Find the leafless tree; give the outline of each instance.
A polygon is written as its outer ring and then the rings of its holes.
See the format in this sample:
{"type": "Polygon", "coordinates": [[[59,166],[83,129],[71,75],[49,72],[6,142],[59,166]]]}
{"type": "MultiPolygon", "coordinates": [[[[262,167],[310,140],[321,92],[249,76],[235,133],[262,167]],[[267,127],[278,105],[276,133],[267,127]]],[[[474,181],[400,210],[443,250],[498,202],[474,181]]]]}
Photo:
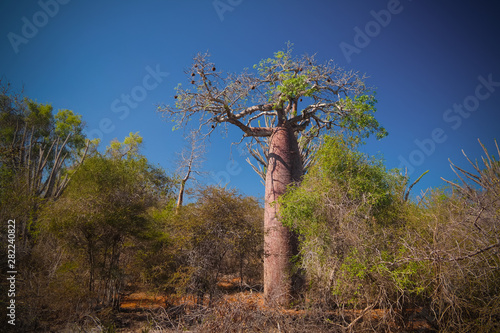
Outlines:
{"type": "MultiPolygon", "coordinates": [[[[463,154],[473,169],[472,172],[465,169],[454,164],[450,161],[450,165],[461,183],[457,183],[441,178],[453,187],[462,196],[471,203],[471,207],[475,208],[473,223],[474,230],[479,233],[478,239],[482,239],[484,246],[462,256],[450,258],[450,260],[462,260],[488,252],[492,252],[497,259],[499,255],[498,249],[500,246],[500,226],[498,216],[500,205],[500,162],[492,155],[490,155],[484,145],[478,140],[485,154],[482,159],[485,168],[481,168],[477,161],[472,162],[463,150],[463,154]]],[[[495,140],[498,156],[500,156],[500,148],[495,140]]]]}
{"type": "Polygon", "coordinates": [[[190,131],[186,137],[188,144],[179,155],[178,166],[178,171],[180,174],[180,186],[176,206],[177,213],[183,204],[186,186],[186,183],[191,179],[195,179],[196,175],[201,175],[200,168],[203,162],[206,151],[206,147],[205,143],[201,137],[199,131],[190,131]]]}

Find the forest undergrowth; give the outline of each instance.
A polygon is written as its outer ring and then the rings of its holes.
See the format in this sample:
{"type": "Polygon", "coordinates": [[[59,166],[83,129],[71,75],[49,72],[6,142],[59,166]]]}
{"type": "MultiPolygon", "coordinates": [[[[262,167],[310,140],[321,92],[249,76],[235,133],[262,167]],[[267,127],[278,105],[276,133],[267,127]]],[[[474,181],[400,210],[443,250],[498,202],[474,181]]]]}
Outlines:
{"type": "MultiPolygon", "coordinates": [[[[298,254],[292,258],[292,274],[300,275],[304,282],[294,293],[290,306],[283,307],[263,296],[264,211],[260,200],[240,194],[237,190],[212,186],[185,189],[190,201],[177,207],[180,179],[148,161],[141,153],[142,137],[133,132],[122,141],[114,140],[104,151],[97,149],[99,142],[84,140],[82,118],[67,109],[53,114],[52,107],[11,94],[5,86],[0,99],[0,218],[4,221],[15,219],[16,268],[19,273],[15,284],[16,332],[500,332],[500,149],[490,152],[479,142],[482,158],[478,161],[470,159],[464,151],[464,161],[451,163],[457,179],[445,180],[442,188],[430,189],[419,197],[409,195],[414,184],[403,170],[387,170],[381,160],[359,152],[359,141],[339,131],[322,136],[302,182],[290,187],[278,201],[282,223],[299,236],[298,254]]],[[[2,295],[8,295],[7,260],[0,266],[2,295]]],[[[14,243],[4,223],[0,232],[2,244],[14,243]]],[[[7,308],[9,299],[2,297],[0,307],[7,308]]],[[[3,316],[0,327],[11,327],[3,316]]]]}

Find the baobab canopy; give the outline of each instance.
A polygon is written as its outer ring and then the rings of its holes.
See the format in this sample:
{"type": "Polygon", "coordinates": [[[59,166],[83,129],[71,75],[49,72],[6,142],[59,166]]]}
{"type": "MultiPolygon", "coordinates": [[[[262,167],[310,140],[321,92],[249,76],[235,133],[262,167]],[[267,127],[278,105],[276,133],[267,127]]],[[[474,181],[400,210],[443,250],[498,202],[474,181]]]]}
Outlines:
{"type": "Polygon", "coordinates": [[[175,105],[162,105],[157,109],[175,122],[174,128],[179,128],[194,118],[198,118],[200,126],[206,133],[210,133],[220,125],[229,123],[241,128],[244,137],[270,137],[272,128],[287,123],[295,132],[307,137],[317,137],[323,129],[329,129],[334,127],[355,133],[363,137],[374,134],[381,138],[387,134],[374,117],[376,100],[371,89],[365,85],[366,76],[351,70],[345,70],[335,65],[333,61],[320,64],[316,60],[314,55],[293,56],[291,45],[285,51],[276,52],[273,57],[262,60],[254,66],[252,71],[245,69],[239,74],[225,73],[211,61],[208,53],[195,55],[192,65],[186,72],[188,79],[186,83],[177,85],[175,97],[175,105]]]}

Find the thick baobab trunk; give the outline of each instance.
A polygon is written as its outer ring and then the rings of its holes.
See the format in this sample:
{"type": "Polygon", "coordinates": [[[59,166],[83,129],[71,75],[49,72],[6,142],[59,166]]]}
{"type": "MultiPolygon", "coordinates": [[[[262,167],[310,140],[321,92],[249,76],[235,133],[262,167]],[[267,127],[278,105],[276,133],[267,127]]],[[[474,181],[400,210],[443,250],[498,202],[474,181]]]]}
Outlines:
{"type": "Polygon", "coordinates": [[[296,137],[292,130],[285,125],[274,129],[269,144],[268,164],[266,176],[265,191],[264,246],[265,251],[264,258],[264,292],[266,300],[284,305],[289,303],[293,290],[295,276],[292,275],[290,258],[297,253],[297,237],[287,228],[282,225],[279,215],[279,206],[276,201],[285,192],[288,185],[300,181],[303,173],[303,168],[296,137]]]}

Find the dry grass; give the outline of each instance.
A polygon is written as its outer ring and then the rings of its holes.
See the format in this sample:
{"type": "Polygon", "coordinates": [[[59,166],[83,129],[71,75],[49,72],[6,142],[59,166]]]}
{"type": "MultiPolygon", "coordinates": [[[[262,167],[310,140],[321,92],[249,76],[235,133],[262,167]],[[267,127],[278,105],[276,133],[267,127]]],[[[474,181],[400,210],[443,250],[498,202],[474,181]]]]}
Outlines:
{"type": "MultiPolygon", "coordinates": [[[[226,292],[239,288],[239,279],[226,278],[219,282],[219,287],[225,290],[210,307],[205,305],[197,305],[195,296],[158,295],[141,292],[131,294],[123,298],[121,308],[121,318],[117,321],[127,324],[126,327],[117,327],[117,332],[255,332],[408,332],[429,332],[433,331],[431,326],[426,319],[425,309],[420,308],[413,311],[407,310],[410,320],[404,328],[395,322],[387,323],[387,318],[391,316],[387,310],[370,308],[362,309],[343,309],[327,310],[316,307],[312,304],[308,304],[286,309],[275,305],[266,303],[261,292],[250,291],[234,292],[226,292]],[[126,316],[133,319],[124,319],[126,316]]],[[[204,303],[208,304],[208,297],[204,303]]]]}

